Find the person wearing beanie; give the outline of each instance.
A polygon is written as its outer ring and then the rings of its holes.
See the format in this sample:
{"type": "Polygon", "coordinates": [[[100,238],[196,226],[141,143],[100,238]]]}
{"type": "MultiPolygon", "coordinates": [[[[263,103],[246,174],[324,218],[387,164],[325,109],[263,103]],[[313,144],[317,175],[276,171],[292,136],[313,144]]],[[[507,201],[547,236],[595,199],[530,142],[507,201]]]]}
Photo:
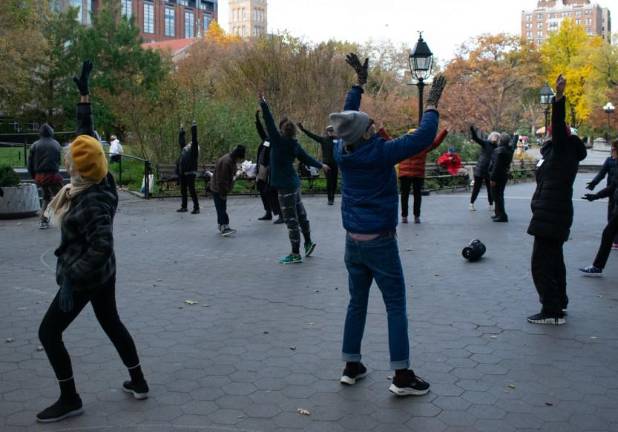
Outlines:
{"type": "MultiPolygon", "coordinates": [[[[402,223],[408,224],[408,207],[410,192],[413,191],[413,197],[414,201],[413,206],[414,221],[417,225],[421,223],[420,217],[421,213],[422,195],[422,190],[424,185],[426,160],[428,153],[440,146],[448,134],[448,130],[445,129],[438,134],[430,147],[416,155],[401,162],[398,166],[398,174],[400,183],[401,195],[401,208],[402,223]]],[[[388,134],[384,128],[380,128],[378,132],[383,139],[392,140],[392,137],[388,134]]],[[[416,130],[411,130],[407,133],[412,133],[416,130]]]]}
{"type": "Polygon", "coordinates": [[[492,189],[491,193],[495,202],[495,215],[491,218],[495,222],[499,222],[504,223],[508,222],[508,217],[505,210],[504,191],[509,178],[510,167],[512,162],[514,145],[517,143],[518,135],[511,136],[507,134],[501,134],[499,146],[494,151],[491,160],[489,171],[490,185],[492,189]]]}
{"type": "Polygon", "coordinates": [[[334,133],[334,129],[332,125],[328,125],[323,136],[319,136],[304,128],[303,123],[299,122],[298,125],[299,129],[314,141],[320,144],[323,162],[329,166],[330,170],[326,173],[327,187],[327,193],[328,205],[333,205],[338,184],[338,168],[333,158],[333,149],[337,139],[334,133]]]}
{"type": "Polygon", "coordinates": [[[229,227],[229,217],[227,213],[227,195],[232,191],[238,164],[244,160],[246,151],[244,146],[238,145],[233,151],[218,159],[215,166],[215,171],[210,186],[217,214],[218,227],[220,234],[224,237],[228,237],[237,231],[229,227]]]}
{"type": "Polygon", "coordinates": [[[490,211],[494,211],[494,203],[489,175],[489,169],[493,154],[497,146],[500,139],[500,133],[492,131],[486,139],[481,138],[476,128],[471,124],[470,131],[472,140],[481,146],[481,151],[474,169],[474,181],[472,193],[469,206],[469,211],[476,211],[475,202],[484,183],[487,190],[488,203],[490,211]]]}
{"type": "Polygon", "coordinates": [[[176,212],[183,213],[188,211],[187,207],[188,203],[188,190],[191,195],[193,203],[193,209],[192,214],[200,214],[200,208],[195,186],[196,177],[198,173],[198,169],[199,149],[197,133],[197,126],[194,120],[191,127],[191,142],[186,144],[185,132],[182,123],[180,127],[178,141],[181,152],[176,164],[176,170],[181,188],[181,206],[176,212]]]}
{"type": "Polygon", "coordinates": [[[430,148],[436,136],[439,119],[437,106],[446,82],[442,75],[435,77],[428,100],[428,105],[418,129],[412,134],[407,134],[393,140],[386,140],[375,133],[374,123],[367,114],[359,111],[363,89],[368,77],[368,59],[362,65],[356,54],[348,54],[347,61],[357,72],[358,83],[348,91],[343,112],[330,114],[330,121],[336,134],[341,140],[335,145],[334,158],[342,172],[342,221],[346,231],[345,262],[348,273],[350,299],[345,320],[342,349],[342,359],[346,363],[340,383],[351,385],[367,375],[367,368],[362,364],[361,345],[366,319],[370,287],[375,278],[386,306],[388,322],[390,365],[396,372],[389,390],[399,396],[426,394],[429,390],[429,384],[417,376],[410,368],[406,289],[397,241],[398,203],[397,179],[394,166],[402,161],[430,148]]]}
{"type": "Polygon", "coordinates": [[[39,327],[39,338],[55,373],[60,389],[60,398],[53,404],[36,415],[37,421],[47,423],[82,414],[82,401],[76,389],[70,357],[62,340],[62,334],[88,303],[92,304],[97,320],[114,345],[129,373],[130,380],[123,382],[122,389],[138,399],[147,399],[149,389],[142,372],[134,341],[119,317],[116,305],[115,291],[116,267],[113,240],[113,222],[118,202],[116,187],[113,177],[108,171],[107,161],[101,143],[94,138],[88,82],[92,66],[90,60],[83,63],[80,78],[74,78],[80,92],[81,100],[77,107],[78,136],[71,144],[65,154],[65,165],[71,177],[70,183],[63,188],[50,203],[46,211],[46,216],[59,225],[61,230],[61,243],[54,253],[57,257],[56,282],[60,288],[48,309],[39,327]]]}
{"type": "Polygon", "coordinates": [[[296,127],[293,122],[286,118],[282,119],[277,127],[263,94],[259,93],[259,101],[270,142],[270,185],[278,190],[281,212],[288,229],[292,252],[278,261],[282,264],[293,264],[302,263],[303,259],[300,253],[300,238],[301,230],[303,235],[305,256],[309,257],[314,252],[316,245],[311,239],[310,226],[306,211],[302,202],[300,188],[300,179],[294,165],[296,159],[305,164],[328,172],[329,166],[319,162],[307,154],[296,139],[296,127]]]}
{"type": "Polygon", "coordinates": [[[39,133],[40,139],[31,145],[28,157],[27,167],[30,175],[41,190],[43,194],[43,203],[40,218],[40,229],[45,229],[49,228],[49,221],[45,215],[45,211],[50,202],[60,190],[63,184],[63,178],[59,172],[62,150],[60,144],[53,138],[54,134],[54,129],[46,123],[41,126],[39,133]]]}
{"type": "Polygon", "coordinates": [[[566,271],[563,252],[564,243],[568,240],[573,220],[573,205],[572,200],[573,186],[579,167],[579,162],[586,158],[587,152],[584,144],[580,138],[571,134],[566,123],[566,80],[561,74],[556,81],[556,94],[552,101],[551,134],[541,148],[542,159],[538,162],[536,172],[536,188],[531,201],[532,216],[527,232],[534,237],[534,242],[531,260],[531,269],[532,277],[542,307],[540,312],[527,318],[528,323],[536,324],[561,325],[566,323],[564,310],[568,307],[568,298],[566,288],[566,271]]]}
{"type": "Polygon", "coordinates": [[[270,142],[268,136],[260,119],[260,111],[257,110],[255,116],[256,129],[261,141],[257,151],[257,167],[258,169],[256,185],[259,192],[263,205],[265,211],[265,215],[257,219],[263,221],[269,221],[273,219],[273,214],[278,217],[273,224],[284,224],[278,199],[278,194],[276,189],[270,185],[270,142]]]}
{"type": "MultiPolygon", "coordinates": [[[[618,236],[618,206],[614,206],[611,216],[606,226],[603,231],[601,243],[594,261],[592,265],[584,268],[579,268],[584,276],[593,277],[600,277],[608,261],[611,251],[616,245],[615,240],[618,236]]],[[[595,194],[587,194],[582,198],[592,201],[607,197],[612,199],[617,203],[618,195],[618,170],[614,170],[611,178],[607,187],[595,194]]],[[[613,150],[618,146],[618,139],[612,143],[613,150]]]]}

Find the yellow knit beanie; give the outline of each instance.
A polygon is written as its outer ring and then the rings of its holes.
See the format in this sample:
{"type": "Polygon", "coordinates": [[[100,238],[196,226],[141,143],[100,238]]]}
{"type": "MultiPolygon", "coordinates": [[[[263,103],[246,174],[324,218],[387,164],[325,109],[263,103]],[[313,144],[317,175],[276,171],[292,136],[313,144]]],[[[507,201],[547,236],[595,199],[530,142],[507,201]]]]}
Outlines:
{"type": "Polygon", "coordinates": [[[73,142],[70,147],[72,161],[75,169],[82,178],[98,183],[104,179],[108,172],[108,165],[101,143],[94,138],[87,135],[79,135],[73,142]]]}

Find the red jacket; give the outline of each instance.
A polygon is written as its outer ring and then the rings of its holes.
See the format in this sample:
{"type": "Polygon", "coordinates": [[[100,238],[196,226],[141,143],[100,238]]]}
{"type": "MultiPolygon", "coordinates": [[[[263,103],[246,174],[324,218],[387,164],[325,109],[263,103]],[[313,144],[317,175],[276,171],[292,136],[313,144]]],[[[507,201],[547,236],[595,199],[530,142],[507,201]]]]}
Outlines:
{"type": "MultiPolygon", "coordinates": [[[[432,145],[420,153],[399,163],[399,177],[414,177],[425,178],[425,172],[426,158],[428,153],[438,147],[444,140],[448,134],[448,130],[444,128],[436,137],[432,145]]],[[[380,129],[378,132],[383,138],[389,140],[393,138],[383,129],[380,129]]]]}

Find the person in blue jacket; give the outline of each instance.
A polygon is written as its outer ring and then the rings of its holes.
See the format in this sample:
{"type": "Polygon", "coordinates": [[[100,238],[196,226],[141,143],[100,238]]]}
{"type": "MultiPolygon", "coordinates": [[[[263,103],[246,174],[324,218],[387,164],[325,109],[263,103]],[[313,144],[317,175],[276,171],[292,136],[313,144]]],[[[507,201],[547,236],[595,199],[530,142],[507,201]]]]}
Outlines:
{"type": "Polygon", "coordinates": [[[282,119],[277,127],[263,94],[259,93],[259,100],[265,124],[270,141],[270,186],[278,190],[281,213],[288,229],[292,252],[279,260],[281,264],[289,264],[302,263],[303,259],[300,253],[300,236],[301,230],[304,238],[304,248],[305,256],[309,257],[315,249],[316,245],[311,239],[310,230],[310,225],[307,214],[301,199],[300,186],[300,179],[294,165],[296,159],[305,164],[328,172],[329,167],[308,155],[296,139],[297,131],[295,124],[287,118],[282,119]]]}
{"type": "Polygon", "coordinates": [[[361,344],[366,320],[369,289],[375,279],[385,302],[388,320],[390,364],[395,374],[389,390],[399,396],[426,394],[429,390],[429,384],[417,376],[410,368],[405,282],[397,244],[398,202],[397,180],[394,166],[401,161],[417,154],[432,145],[438,129],[439,115],[436,108],[446,82],[442,75],[435,77],[428,101],[428,105],[419,127],[414,132],[392,140],[386,140],[376,133],[374,122],[366,113],[359,111],[364,85],[367,81],[368,71],[368,59],[362,65],[356,54],[349,54],[346,61],[357,71],[358,85],[353,86],[346,96],[344,112],[330,114],[330,122],[340,140],[335,146],[334,157],[342,174],[342,223],[347,233],[346,239],[345,262],[349,275],[349,286],[350,298],[344,329],[342,355],[346,365],[340,380],[343,384],[355,384],[357,380],[367,375],[367,369],[361,362],[361,344]]]}

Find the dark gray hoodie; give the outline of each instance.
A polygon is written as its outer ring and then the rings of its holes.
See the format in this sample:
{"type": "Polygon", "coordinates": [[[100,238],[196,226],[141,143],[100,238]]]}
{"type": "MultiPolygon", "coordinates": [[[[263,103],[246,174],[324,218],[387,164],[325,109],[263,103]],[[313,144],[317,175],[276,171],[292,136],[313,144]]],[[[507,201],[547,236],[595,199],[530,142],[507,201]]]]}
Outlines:
{"type": "Polygon", "coordinates": [[[58,173],[60,166],[62,150],[60,144],[53,138],[54,132],[50,125],[44,123],[39,130],[40,139],[31,145],[28,161],[28,170],[33,179],[36,174],[45,173],[58,173]]]}

